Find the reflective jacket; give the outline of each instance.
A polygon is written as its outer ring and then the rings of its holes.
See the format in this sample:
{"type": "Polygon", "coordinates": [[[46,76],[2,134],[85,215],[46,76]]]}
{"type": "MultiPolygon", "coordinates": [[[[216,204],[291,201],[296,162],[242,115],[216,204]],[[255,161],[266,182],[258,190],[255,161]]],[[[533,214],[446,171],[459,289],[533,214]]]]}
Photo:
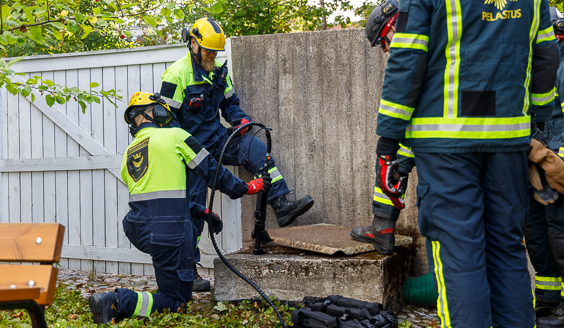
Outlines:
{"type": "Polygon", "coordinates": [[[545,138],[546,138],[550,148],[558,152],[559,157],[564,158],[564,97],[560,97],[559,95],[564,95],[564,41],[559,41],[560,55],[560,65],[557,72],[556,88],[557,94],[554,108],[552,114],[552,118],[548,127],[548,132],[545,127],[545,138]]]}
{"type": "MultiPolygon", "coordinates": [[[[222,117],[229,123],[235,125],[244,118],[251,121],[250,117],[243,112],[239,106],[239,99],[235,94],[233,86],[226,67],[224,77],[217,76],[215,72],[206,72],[192,60],[190,53],[174,63],[164,72],[162,77],[161,94],[171,108],[176,117],[176,126],[180,126],[191,134],[207,149],[214,150],[219,140],[225,133],[225,128],[221,125],[218,113],[221,108],[222,117]],[[201,109],[196,111],[191,108],[189,101],[194,98],[201,98],[203,102],[201,109]]],[[[220,70],[223,64],[216,60],[216,70],[220,70]]]]}
{"type": "MultiPolygon", "coordinates": [[[[190,169],[206,180],[209,187],[213,186],[213,181],[218,164],[198,142],[195,138],[181,128],[159,128],[151,123],[143,123],[135,136],[134,140],[128,147],[124,155],[121,167],[121,175],[129,190],[130,195],[129,199],[130,211],[128,216],[132,218],[152,220],[167,219],[188,219],[192,216],[197,217],[202,217],[206,207],[191,202],[189,207],[186,195],[186,168],[190,169]]],[[[219,190],[234,199],[243,196],[248,190],[247,184],[233,175],[222,166],[218,183],[219,190]]]]}
{"type": "MultiPolygon", "coordinates": [[[[391,43],[391,53],[385,75],[382,97],[379,109],[377,135],[400,140],[415,151],[428,152],[520,151],[528,148],[530,137],[530,105],[552,100],[558,54],[547,0],[486,0],[482,1],[466,0],[401,0],[399,4],[399,13],[396,23],[396,32],[391,43]]],[[[538,120],[547,120],[550,113],[537,113],[538,120]]]]}

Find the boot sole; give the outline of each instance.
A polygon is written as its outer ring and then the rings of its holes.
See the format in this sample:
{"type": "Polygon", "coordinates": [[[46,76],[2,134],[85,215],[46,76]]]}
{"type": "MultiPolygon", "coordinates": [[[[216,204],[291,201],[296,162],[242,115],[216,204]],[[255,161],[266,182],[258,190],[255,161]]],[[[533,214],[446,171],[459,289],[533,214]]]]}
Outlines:
{"type": "Polygon", "coordinates": [[[370,238],[353,234],[351,230],[350,236],[355,240],[360,242],[371,243],[373,244],[376,250],[377,251],[383,255],[389,255],[393,254],[393,248],[390,250],[386,248],[372,239],[370,238]]]}
{"type": "Polygon", "coordinates": [[[93,315],[93,322],[97,324],[106,324],[111,323],[113,317],[111,318],[104,318],[104,302],[102,302],[102,294],[95,294],[90,297],[88,301],[90,310],[93,315]]]}
{"type": "Polygon", "coordinates": [[[293,211],[281,218],[277,219],[279,227],[284,227],[289,225],[295,221],[297,217],[301,216],[303,214],[309,210],[314,204],[314,200],[310,199],[303,207],[299,208],[297,208],[293,211]]]}

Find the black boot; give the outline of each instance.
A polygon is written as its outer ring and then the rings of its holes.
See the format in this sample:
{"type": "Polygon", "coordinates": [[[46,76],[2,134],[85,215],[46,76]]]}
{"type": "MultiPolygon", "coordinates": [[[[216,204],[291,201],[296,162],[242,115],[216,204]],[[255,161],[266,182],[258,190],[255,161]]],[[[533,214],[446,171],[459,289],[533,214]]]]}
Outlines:
{"type": "Polygon", "coordinates": [[[554,308],[549,316],[537,318],[536,322],[537,324],[537,328],[547,328],[564,327],[564,304],[560,303],[558,307],[554,308]]]}
{"type": "Polygon", "coordinates": [[[101,293],[95,294],[89,297],[89,304],[90,310],[93,316],[94,323],[101,324],[110,324],[116,316],[118,297],[118,292],[105,292],[101,293]]]}
{"type": "Polygon", "coordinates": [[[552,310],[554,310],[559,304],[559,300],[557,299],[553,302],[549,302],[541,300],[537,298],[535,306],[535,310],[536,316],[537,318],[544,317],[551,315],[552,310]]]}
{"type": "Polygon", "coordinates": [[[395,242],[395,228],[396,220],[388,220],[374,216],[373,224],[366,227],[359,227],[352,229],[350,234],[353,239],[362,242],[366,242],[373,243],[377,251],[382,254],[387,255],[393,254],[395,242]]]}
{"type": "Polygon", "coordinates": [[[269,202],[275,213],[278,223],[279,227],[284,227],[294,222],[297,217],[303,214],[309,210],[314,204],[314,200],[308,195],[298,200],[294,201],[290,201],[286,199],[286,195],[282,195],[273,200],[269,202]]]}
{"type": "MultiPolygon", "coordinates": [[[[209,281],[205,279],[202,278],[198,273],[196,264],[194,264],[194,268],[193,287],[193,291],[199,292],[203,292],[210,291],[211,289],[211,285],[209,281]]],[[[197,264],[201,266],[198,262],[197,264]]]]}

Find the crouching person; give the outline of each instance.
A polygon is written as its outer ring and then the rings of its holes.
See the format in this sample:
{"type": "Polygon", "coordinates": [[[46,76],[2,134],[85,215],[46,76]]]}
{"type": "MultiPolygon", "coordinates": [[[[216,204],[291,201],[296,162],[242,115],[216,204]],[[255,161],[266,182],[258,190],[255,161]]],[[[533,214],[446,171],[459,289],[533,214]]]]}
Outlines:
{"type": "MultiPolygon", "coordinates": [[[[123,220],[123,227],[126,235],[132,244],[141,251],[151,255],[159,292],[155,294],[124,289],[92,295],[88,301],[95,323],[105,323],[130,317],[144,318],[156,311],[161,313],[164,308],[176,312],[191,300],[193,283],[193,253],[197,244],[193,237],[197,233],[191,218],[204,218],[208,223],[208,228],[211,233],[219,233],[223,227],[219,217],[200,204],[187,202],[186,191],[186,169],[191,170],[206,180],[208,186],[212,186],[218,164],[198,142],[185,130],[178,128],[161,128],[169,123],[172,118],[169,106],[157,94],[153,95],[139,91],[133,95],[125,112],[125,120],[130,126],[130,132],[135,138],[125,152],[121,168],[121,175],[129,190],[130,195],[129,202],[130,210],[123,220]]],[[[233,175],[225,168],[221,166],[218,184],[219,190],[234,199],[263,190],[269,191],[272,180],[266,175],[247,184],[233,175]]]]}

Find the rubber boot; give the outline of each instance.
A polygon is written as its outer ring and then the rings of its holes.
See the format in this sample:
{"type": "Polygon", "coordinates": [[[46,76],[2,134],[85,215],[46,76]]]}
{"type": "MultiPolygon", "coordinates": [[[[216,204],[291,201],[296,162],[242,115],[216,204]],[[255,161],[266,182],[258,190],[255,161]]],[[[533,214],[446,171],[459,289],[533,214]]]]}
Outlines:
{"type": "Polygon", "coordinates": [[[116,316],[118,297],[118,292],[106,292],[95,294],[89,297],[89,304],[90,310],[93,315],[93,319],[94,323],[101,324],[110,324],[116,316]]]}
{"type": "Polygon", "coordinates": [[[375,215],[371,225],[363,228],[359,227],[353,228],[350,234],[353,239],[362,242],[366,242],[373,243],[378,252],[385,255],[393,254],[395,242],[395,230],[396,220],[389,220],[381,218],[375,215]]]}
{"type": "Polygon", "coordinates": [[[276,216],[279,227],[284,227],[289,225],[294,222],[296,218],[305,213],[313,206],[314,200],[308,195],[307,195],[300,199],[295,201],[290,201],[286,199],[286,195],[282,195],[269,202],[270,206],[272,207],[276,216]]]}
{"type": "Polygon", "coordinates": [[[558,307],[554,308],[549,316],[537,318],[536,323],[537,321],[537,328],[545,328],[564,327],[564,304],[560,303],[558,307]]]}
{"type": "MultiPolygon", "coordinates": [[[[209,281],[201,277],[198,272],[196,264],[194,264],[194,268],[193,287],[193,291],[198,292],[203,292],[210,291],[211,289],[211,285],[209,281]]],[[[201,266],[199,263],[197,264],[201,266]]]]}
{"type": "Polygon", "coordinates": [[[536,317],[538,318],[543,317],[550,316],[552,311],[559,305],[559,301],[557,300],[553,301],[555,302],[550,302],[539,300],[537,297],[535,309],[536,317]]]}

